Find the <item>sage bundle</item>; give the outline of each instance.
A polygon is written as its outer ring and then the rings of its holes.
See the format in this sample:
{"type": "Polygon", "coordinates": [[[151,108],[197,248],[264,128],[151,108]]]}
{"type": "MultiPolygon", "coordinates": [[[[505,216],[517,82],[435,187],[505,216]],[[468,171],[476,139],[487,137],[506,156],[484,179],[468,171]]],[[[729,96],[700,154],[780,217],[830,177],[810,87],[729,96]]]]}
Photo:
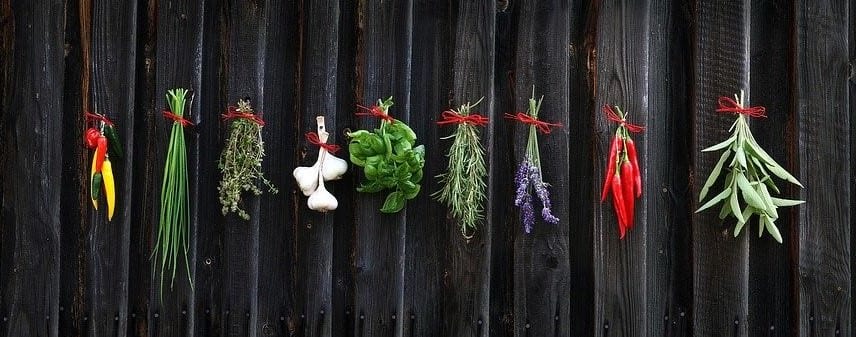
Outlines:
{"type": "Polygon", "coordinates": [[[164,275],[169,272],[171,276],[170,288],[172,287],[181,254],[187,269],[188,280],[192,288],[192,282],[187,257],[189,238],[189,208],[187,158],[184,134],[184,127],[193,124],[185,118],[185,108],[188,89],[174,89],[168,91],[167,98],[169,110],[163,111],[163,116],[173,122],[171,130],[165,164],[160,200],[159,224],[157,240],[154,247],[153,257],[160,268],[160,287],[162,292],[164,275]]]}
{"type": "Polygon", "coordinates": [[[732,134],[729,138],[722,142],[705,149],[701,152],[724,151],[700,191],[699,202],[703,201],[711,188],[717,182],[726,163],[728,172],[723,181],[723,189],[700,207],[696,212],[700,212],[721,203],[719,218],[724,220],[730,215],[738,220],[732,234],[736,237],[753,215],[758,215],[759,238],[766,230],[777,242],[782,243],[782,237],[774,221],[779,217],[777,208],[801,204],[805,201],[777,198],[772,195],[781,193],[770,174],[788,182],[802,187],[801,183],[773,159],[755,140],[747,122],[747,117],[761,118],[767,115],[764,107],[745,107],[743,91],[738,98],[735,94],[735,99],[719,97],[717,112],[737,114],[737,118],[729,130],[732,134]]]}
{"type": "Polygon", "coordinates": [[[230,120],[229,135],[224,148],[219,159],[218,166],[222,174],[222,178],[218,187],[219,199],[222,206],[222,214],[235,213],[244,220],[249,220],[250,216],[241,206],[241,193],[247,190],[255,195],[261,195],[264,191],[257,185],[260,181],[268,188],[269,192],[274,194],[278,192],[276,188],[269,180],[264,177],[262,170],[262,162],[265,154],[261,131],[265,123],[253,110],[248,99],[246,100],[238,100],[237,107],[229,106],[227,113],[221,115],[225,122],[230,120]]]}
{"type": "Polygon", "coordinates": [[[447,154],[448,161],[448,171],[439,176],[442,185],[442,189],[432,194],[437,200],[445,203],[452,217],[459,222],[464,239],[471,239],[478,224],[484,217],[483,213],[484,209],[487,170],[484,157],[485,151],[481,143],[478,127],[486,125],[489,119],[476,113],[471,113],[471,109],[480,103],[481,99],[472,105],[468,103],[461,105],[458,111],[451,109],[442,113],[442,120],[438,121],[437,125],[456,125],[456,129],[452,135],[443,139],[453,138],[453,142],[447,154]]]}

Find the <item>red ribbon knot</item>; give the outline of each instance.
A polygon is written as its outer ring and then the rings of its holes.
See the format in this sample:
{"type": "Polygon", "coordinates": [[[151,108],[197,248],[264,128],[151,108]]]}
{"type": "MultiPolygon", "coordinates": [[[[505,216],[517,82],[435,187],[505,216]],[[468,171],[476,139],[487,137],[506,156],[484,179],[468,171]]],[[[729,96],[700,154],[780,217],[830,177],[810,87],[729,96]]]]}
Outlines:
{"type": "Polygon", "coordinates": [[[340,146],[335,144],[330,144],[322,142],[318,134],[314,132],[309,132],[304,135],[309,143],[316,145],[324,149],[329,153],[334,154],[340,150],[340,146]]]}
{"type": "Polygon", "coordinates": [[[519,111],[516,115],[505,113],[504,117],[509,119],[513,119],[522,123],[534,126],[540,131],[545,134],[551,133],[553,127],[562,127],[562,124],[558,123],[550,123],[542,121],[532,117],[527,114],[519,111]]]}
{"type": "Polygon", "coordinates": [[[460,124],[470,124],[479,126],[483,126],[488,124],[489,120],[487,117],[477,114],[470,114],[465,116],[450,110],[446,110],[441,115],[442,119],[435,123],[439,125],[460,124]]]}
{"type": "Polygon", "coordinates": [[[634,133],[638,133],[644,131],[644,127],[634,124],[627,122],[626,119],[621,118],[613,109],[610,105],[604,105],[601,110],[605,113],[608,120],[615,122],[624,127],[629,131],[634,133]]]}
{"type": "Polygon", "coordinates": [[[99,114],[92,113],[88,112],[85,112],[84,117],[86,121],[99,121],[109,126],[113,126],[114,125],[112,121],[107,118],[106,116],[99,114]]]}
{"type": "Polygon", "coordinates": [[[366,112],[357,112],[356,115],[359,116],[368,116],[375,117],[382,120],[392,123],[394,122],[394,118],[383,112],[383,111],[379,106],[375,105],[369,108],[361,105],[356,105],[360,108],[366,110],[366,112]]]}
{"type": "Polygon", "coordinates": [[[251,113],[246,113],[237,111],[237,108],[233,106],[229,106],[227,112],[227,113],[220,115],[224,121],[241,118],[250,120],[250,121],[254,122],[260,126],[264,126],[266,124],[259,115],[251,113]]]}
{"type": "Polygon", "coordinates": [[[754,118],[766,118],[766,111],[765,107],[761,106],[748,107],[744,107],[739,104],[733,99],[729,97],[723,96],[718,99],[718,107],[716,110],[717,112],[726,113],[742,114],[747,115],[754,118]]]}
{"type": "Polygon", "coordinates": [[[183,128],[189,125],[194,125],[193,123],[186,119],[185,119],[181,116],[179,116],[168,110],[163,110],[163,114],[164,118],[170,119],[177,123],[181,124],[183,128]]]}

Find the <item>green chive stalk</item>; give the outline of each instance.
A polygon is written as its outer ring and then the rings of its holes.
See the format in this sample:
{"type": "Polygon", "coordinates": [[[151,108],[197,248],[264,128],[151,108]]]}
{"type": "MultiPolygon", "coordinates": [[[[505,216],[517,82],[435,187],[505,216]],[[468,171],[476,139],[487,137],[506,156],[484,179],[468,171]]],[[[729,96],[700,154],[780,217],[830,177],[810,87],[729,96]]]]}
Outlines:
{"type": "MultiPolygon", "coordinates": [[[[183,255],[184,262],[187,269],[188,281],[193,286],[187,258],[189,235],[189,218],[188,179],[186,145],[184,135],[184,125],[176,119],[172,127],[165,165],[160,199],[161,201],[158,235],[153,254],[154,262],[160,266],[160,288],[162,293],[164,275],[170,272],[171,276],[170,288],[173,284],[179,261],[179,255],[183,255]]],[[[185,107],[188,90],[184,89],[168,90],[167,99],[170,110],[177,117],[184,118],[185,107]]]]}
{"type": "MultiPolygon", "coordinates": [[[[449,160],[447,172],[438,176],[441,180],[442,188],[433,194],[436,199],[446,204],[450,213],[459,223],[463,237],[468,240],[472,238],[478,225],[483,219],[486,186],[485,179],[487,172],[484,155],[485,151],[481,143],[478,126],[468,122],[457,123],[456,131],[451,135],[442,139],[454,138],[453,142],[447,154],[449,160]]],[[[464,103],[458,111],[452,110],[450,111],[464,117],[469,116],[472,108],[481,102],[481,99],[474,104],[464,103]]]]}

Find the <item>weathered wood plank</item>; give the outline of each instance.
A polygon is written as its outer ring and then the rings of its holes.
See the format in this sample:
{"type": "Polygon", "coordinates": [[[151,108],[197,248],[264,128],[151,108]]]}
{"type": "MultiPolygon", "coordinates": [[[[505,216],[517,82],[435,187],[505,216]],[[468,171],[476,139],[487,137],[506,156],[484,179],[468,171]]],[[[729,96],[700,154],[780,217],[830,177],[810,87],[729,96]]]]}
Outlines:
{"type": "Polygon", "coordinates": [[[276,194],[265,193],[261,196],[259,219],[259,280],[258,303],[258,332],[260,336],[285,336],[289,334],[287,322],[294,319],[294,297],[299,293],[294,286],[296,279],[303,277],[304,273],[295,273],[294,264],[295,231],[294,184],[290,171],[297,162],[297,141],[302,132],[291,132],[297,124],[296,103],[299,92],[296,88],[295,75],[297,69],[299,35],[297,1],[265,1],[267,17],[276,20],[266,20],[264,87],[265,87],[263,116],[266,123],[263,132],[265,147],[265,158],[263,162],[263,173],[280,191],[276,194]]]}
{"type": "MultiPolygon", "coordinates": [[[[90,208],[89,226],[87,296],[90,303],[89,316],[92,321],[89,333],[95,336],[112,336],[127,329],[128,283],[131,205],[133,150],[134,106],[136,75],[136,56],[137,10],[136,3],[112,0],[94,0],[92,4],[91,49],[92,111],[104,114],[113,121],[120,138],[123,158],[109,158],[113,166],[116,184],[116,207],[112,223],[106,220],[106,206],[96,213],[90,208]]],[[[87,165],[82,165],[78,169],[88,173],[87,165]]],[[[120,144],[109,144],[109,146],[120,146],[120,144]]]]}
{"type": "MultiPolygon", "coordinates": [[[[596,192],[600,192],[603,178],[606,174],[606,162],[617,125],[606,118],[600,108],[605,105],[619,105],[631,123],[641,124],[649,118],[647,101],[648,77],[649,1],[603,1],[598,12],[596,96],[594,110],[597,145],[595,156],[594,179],[589,180],[596,192]]],[[[652,191],[646,188],[642,197],[636,200],[635,226],[627,232],[624,238],[620,240],[616,214],[610,201],[601,203],[595,192],[594,201],[594,267],[595,287],[594,308],[596,336],[633,336],[648,329],[646,280],[647,200],[652,191]]],[[[647,136],[659,130],[647,131],[632,135],[637,146],[642,180],[648,182],[647,157],[647,136]]]]}
{"type": "MultiPolygon", "coordinates": [[[[296,122],[298,141],[302,150],[295,164],[310,167],[318,158],[318,147],[307,142],[301,135],[318,130],[316,116],[325,116],[325,127],[331,135],[327,142],[345,144],[336,122],[338,58],[339,4],[338,0],[314,1],[302,2],[301,21],[304,25],[301,43],[301,97],[299,118],[296,122]]],[[[299,316],[299,333],[303,336],[332,336],[331,322],[333,237],[335,212],[321,213],[309,210],[306,204],[307,199],[294,185],[295,205],[298,220],[294,227],[296,251],[297,284],[296,291],[296,312],[299,316]]],[[[349,186],[339,186],[339,182],[330,182],[324,185],[333,195],[341,195],[336,191],[349,190],[349,186]]]]}
{"type": "MultiPolygon", "coordinates": [[[[570,334],[570,322],[568,315],[570,303],[569,224],[577,219],[571,219],[569,207],[570,191],[568,172],[569,154],[568,145],[570,130],[579,126],[569,126],[569,81],[570,5],[567,1],[522,2],[519,9],[516,63],[515,107],[517,111],[525,111],[534,88],[537,99],[544,96],[538,119],[564,124],[549,134],[539,133],[539,142],[543,159],[541,165],[544,181],[549,183],[553,214],[561,220],[557,225],[545,223],[539,215],[531,234],[525,234],[519,221],[514,222],[516,233],[514,245],[514,336],[564,336],[570,334]]],[[[513,167],[522,160],[525,152],[528,128],[515,123],[514,152],[516,159],[507,164],[513,167]]],[[[501,201],[511,204],[514,198],[501,201]]],[[[495,206],[502,205],[499,200],[494,200],[495,206]]],[[[504,184],[514,185],[510,180],[504,184]]]]}
{"type": "MultiPolygon", "coordinates": [[[[696,31],[694,51],[695,65],[695,82],[693,86],[694,142],[692,149],[693,161],[693,186],[691,200],[696,200],[702,185],[710,173],[717,159],[715,155],[707,153],[703,154],[699,150],[727,139],[729,125],[733,122],[733,116],[714,113],[719,96],[730,96],[745,89],[748,102],[752,104],[749,94],[749,56],[750,12],[749,3],[741,1],[718,0],[714,1],[696,1],[695,15],[696,31]]],[[[696,336],[716,335],[725,333],[735,336],[747,336],[748,294],[748,229],[735,238],[732,234],[734,223],[720,221],[715,210],[693,214],[693,305],[693,331],[696,336]]],[[[697,208],[699,204],[693,203],[691,208],[697,208]]]]}
{"type": "Polygon", "coordinates": [[[643,182],[647,200],[646,230],[647,308],[646,312],[647,336],[690,336],[688,320],[692,307],[692,278],[690,209],[693,196],[689,187],[691,140],[690,116],[686,112],[689,102],[690,68],[691,62],[689,53],[691,33],[688,4],[664,0],[653,0],[649,12],[648,85],[649,105],[645,131],[646,155],[642,162],[645,168],[646,178],[643,182]]]}
{"type": "Polygon", "coordinates": [[[454,7],[451,1],[415,1],[413,5],[413,25],[420,28],[413,30],[413,43],[412,80],[410,97],[412,109],[410,126],[425,144],[427,150],[422,190],[418,197],[408,202],[407,215],[406,257],[404,276],[404,289],[403,336],[458,336],[463,334],[455,333],[454,320],[460,317],[453,314],[446,315],[444,311],[457,306],[448,289],[457,287],[470,288],[471,284],[463,286],[451,274],[449,260],[450,251],[454,249],[449,246],[450,239],[460,241],[460,232],[455,230],[455,225],[446,221],[445,209],[430,195],[441,188],[435,177],[446,170],[445,152],[449,142],[438,138],[447,135],[447,131],[437,126],[435,122],[440,111],[447,109],[452,85],[454,42],[454,7]],[[451,238],[445,234],[450,227],[457,235],[451,238]]]}
{"type": "Polygon", "coordinates": [[[797,67],[794,71],[794,97],[799,135],[799,176],[806,186],[801,195],[806,204],[799,207],[799,247],[798,258],[799,332],[801,336],[852,336],[851,315],[852,295],[848,287],[852,281],[852,274],[847,263],[852,257],[850,249],[851,214],[848,175],[852,172],[850,166],[850,129],[847,79],[848,69],[848,1],[817,1],[810,4],[797,2],[795,10],[795,42],[797,67]]]}
{"type": "Polygon", "coordinates": [[[62,86],[64,78],[64,32],[65,4],[61,1],[11,1],[12,39],[11,81],[14,85],[3,99],[4,110],[2,117],[2,140],[5,150],[0,165],[4,177],[0,199],[0,223],[3,241],[0,265],[0,297],[6,334],[10,336],[57,336],[60,286],[60,197],[62,154],[62,86]]]}
{"type": "MultiPolygon", "coordinates": [[[[356,336],[387,336],[400,335],[402,330],[403,298],[403,277],[405,256],[406,208],[397,214],[383,214],[379,212],[386,194],[382,193],[355,194],[356,251],[354,264],[356,336]]],[[[389,112],[392,116],[406,123],[410,121],[410,79],[412,32],[412,0],[387,2],[361,1],[359,5],[359,42],[357,58],[357,95],[364,105],[371,105],[379,98],[394,96],[395,104],[389,112]]],[[[358,126],[350,129],[377,127],[377,121],[366,118],[359,121],[358,126]]],[[[417,135],[420,143],[424,142],[424,135],[417,135]]]]}
{"type": "MultiPolygon", "coordinates": [[[[206,1],[175,1],[157,4],[157,48],[155,66],[154,102],[156,108],[148,113],[150,131],[147,135],[150,142],[149,155],[145,160],[153,162],[145,173],[149,179],[147,195],[153,202],[150,212],[151,237],[149,245],[143,246],[150,255],[157,238],[158,215],[160,208],[160,195],[169,134],[173,123],[163,118],[160,112],[168,108],[165,96],[167,91],[174,88],[192,89],[193,99],[188,101],[188,109],[185,117],[195,124],[184,129],[188,164],[188,174],[190,209],[190,240],[187,255],[188,267],[179,262],[173,283],[169,274],[164,276],[162,290],[160,270],[150,273],[151,278],[146,328],[148,335],[167,336],[193,335],[195,319],[194,301],[193,290],[189,281],[196,270],[196,234],[201,224],[199,220],[199,185],[200,159],[199,126],[205,123],[216,123],[217,119],[208,117],[218,112],[207,112],[203,115],[200,102],[204,100],[207,93],[202,91],[202,69],[198,66],[203,52],[202,35],[206,1]]],[[[147,258],[139,268],[154,267],[147,258]]],[[[136,227],[144,224],[131,224],[136,227]]]]}
{"type": "MultiPolygon", "coordinates": [[[[767,108],[767,118],[752,122],[752,131],[759,144],[764,147],[771,156],[793,172],[796,152],[793,129],[794,116],[791,112],[789,99],[785,99],[784,93],[792,93],[788,70],[793,59],[790,45],[791,31],[783,28],[793,23],[793,2],[779,0],[754,2],[751,9],[751,85],[752,101],[767,108]]],[[[756,225],[752,223],[751,230],[749,264],[749,318],[748,322],[749,336],[783,335],[791,330],[792,307],[796,302],[791,297],[791,248],[797,236],[796,207],[777,211],[780,217],[776,222],[785,244],[780,244],[768,236],[757,238],[756,225]]],[[[798,188],[790,184],[779,184],[787,198],[796,198],[798,188]]]]}

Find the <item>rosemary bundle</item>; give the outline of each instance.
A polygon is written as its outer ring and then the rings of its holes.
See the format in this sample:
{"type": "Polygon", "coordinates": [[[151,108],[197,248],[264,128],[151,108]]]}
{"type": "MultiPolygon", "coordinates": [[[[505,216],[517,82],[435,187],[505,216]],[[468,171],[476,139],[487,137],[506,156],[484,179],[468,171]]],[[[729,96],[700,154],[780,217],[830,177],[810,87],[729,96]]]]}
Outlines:
{"type": "Polygon", "coordinates": [[[183,254],[189,282],[192,288],[192,281],[187,258],[189,235],[189,213],[188,180],[186,146],[184,136],[184,127],[191,123],[184,118],[187,90],[183,89],[168,90],[167,99],[170,111],[163,111],[164,117],[173,120],[164,171],[160,200],[160,214],[157,240],[153,254],[156,263],[160,265],[160,287],[162,292],[164,274],[171,272],[171,287],[174,280],[179,261],[179,255],[183,254]]]}
{"type": "Polygon", "coordinates": [[[255,114],[248,100],[238,100],[237,107],[230,107],[227,113],[222,116],[224,120],[231,120],[229,136],[218,163],[222,176],[218,189],[223,216],[232,211],[245,220],[249,220],[250,216],[240,205],[242,191],[249,191],[256,195],[262,194],[262,190],[256,185],[259,180],[266,185],[269,191],[274,194],[279,192],[271,182],[263,176],[262,167],[262,161],[265,154],[261,133],[264,122],[255,114]]]}
{"type": "Polygon", "coordinates": [[[446,204],[452,217],[458,220],[463,237],[470,240],[478,224],[483,218],[487,170],[484,157],[485,151],[480,141],[478,126],[482,126],[489,122],[487,118],[478,114],[471,114],[471,109],[480,103],[481,99],[474,104],[464,103],[458,111],[453,110],[445,111],[442,115],[443,119],[437,122],[438,125],[457,125],[455,132],[450,136],[442,139],[454,139],[447,155],[449,159],[447,172],[438,176],[441,180],[443,187],[432,195],[438,200],[446,204]]]}

